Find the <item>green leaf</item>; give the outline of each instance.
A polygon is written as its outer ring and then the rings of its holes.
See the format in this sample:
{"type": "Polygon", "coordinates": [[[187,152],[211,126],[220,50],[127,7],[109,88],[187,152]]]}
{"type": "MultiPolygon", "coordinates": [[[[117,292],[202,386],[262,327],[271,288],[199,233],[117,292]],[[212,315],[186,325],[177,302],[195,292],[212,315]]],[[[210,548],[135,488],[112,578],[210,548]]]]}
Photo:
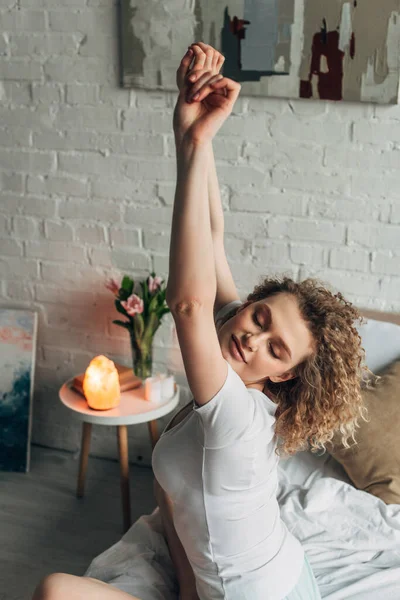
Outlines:
{"type": "Polygon", "coordinates": [[[131,296],[134,286],[134,282],[130,277],[125,275],[122,280],[121,287],[127,295],[127,296],[131,296]]]}
{"type": "Polygon", "coordinates": [[[122,314],[129,319],[131,318],[125,310],[121,304],[119,300],[115,300],[115,306],[117,310],[120,314],[122,314]]]}

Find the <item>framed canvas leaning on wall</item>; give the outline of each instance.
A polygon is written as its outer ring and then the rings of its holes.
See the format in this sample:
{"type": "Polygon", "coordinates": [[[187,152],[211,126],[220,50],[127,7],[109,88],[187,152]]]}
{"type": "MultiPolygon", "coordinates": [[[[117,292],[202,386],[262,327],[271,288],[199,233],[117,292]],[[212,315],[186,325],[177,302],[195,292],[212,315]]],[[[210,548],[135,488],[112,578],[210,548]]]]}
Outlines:
{"type": "Polygon", "coordinates": [[[32,419],[32,406],[36,347],[37,325],[37,313],[28,310],[8,309],[0,308],[0,471],[23,471],[28,472],[30,467],[30,450],[32,419]]]}
{"type": "Polygon", "coordinates": [[[176,90],[176,68],[190,43],[201,41],[214,47],[225,56],[223,75],[241,83],[243,95],[397,104],[399,97],[400,50],[400,0],[227,0],[196,0],[192,2],[149,0],[120,0],[120,18],[122,65],[122,87],[134,87],[152,90],[176,90]]]}

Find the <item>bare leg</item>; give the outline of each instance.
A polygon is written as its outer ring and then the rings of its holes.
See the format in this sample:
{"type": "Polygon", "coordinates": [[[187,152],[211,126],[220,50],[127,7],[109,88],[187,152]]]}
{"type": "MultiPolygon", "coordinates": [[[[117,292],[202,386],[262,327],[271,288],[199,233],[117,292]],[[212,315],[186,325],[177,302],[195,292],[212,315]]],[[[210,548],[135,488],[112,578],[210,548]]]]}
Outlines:
{"type": "Polygon", "coordinates": [[[32,600],[140,600],[140,599],[125,592],[117,589],[102,581],[88,577],[84,577],[61,573],[53,573],[43,579],[38,585],[33,594],[32,600]]]}

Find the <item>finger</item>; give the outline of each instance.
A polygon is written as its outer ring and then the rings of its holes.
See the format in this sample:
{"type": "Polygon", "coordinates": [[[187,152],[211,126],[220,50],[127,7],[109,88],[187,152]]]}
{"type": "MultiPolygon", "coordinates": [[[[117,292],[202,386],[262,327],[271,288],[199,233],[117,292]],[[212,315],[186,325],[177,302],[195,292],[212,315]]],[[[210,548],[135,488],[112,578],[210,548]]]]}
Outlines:
{"type": "Polygon", "coordinates": [[[188,71],[189,71],[190,65],[193,59],[194,55],[193,49],[190,48],[183,57],[179,66],[177,70],[177,74],[176,75],[178,87],[181,90],[184,86],[185,81],[185,77],[188,71]]]}
{"type": "Polygon", "coordinates": [[[211,46],[206,44],[203,42],[195,42],[191,47],[195,45],[199,46],[206,54],[207,58],[206,57],[205,68],[209,68],[215,72],[219,70],[218,63],[222,64],[225,59],[216,49],[211,46]],[[223,60],[221,61],[221,56],[223,60]]]}
{"type": "Polygon", "coordinates": [[[196,69],[201,69],[205,68],[206,58],[207,58],[205,52],[200,48],[198,44],[193,44],[189,47],[193,50],[195,57],[195,61],[194,66],[195,64],[196,69]]]}
{"type": "MultiPolygon", "coordinates": [[[[189,98],[194,100],[200,102],[206,98],[210,93],[214,92],[214,89],[211,87],[212,83],[217,81],[223,77],[220,73],[210,77],[205,81],[204,80],[202,84],[198,89],[191,93],[189,98]]],[[[220,93],[219,90],[216,90],[215,93],[220,93]]]]}
{"type": "Polygon", "coordinates": [[[188,96],[192,97],[198,92],[199,92],[204,85],[211,82],[212,81],[217,81],[217,79],[215,79],[223,76],[219,74],[214,74],[209,71],[206,71],[198,78],[192,86],[189,92],[188,91],[188,96]]]}
{"type": "Polygon", "coordinates": [[[233,105],[239,95],[241,88],[241,84],[229,78],[225,77],[217,81],[210,84],[213,90],[219,90],[224,89],[226,92],[226,97],[229,104],[233,105]]]}

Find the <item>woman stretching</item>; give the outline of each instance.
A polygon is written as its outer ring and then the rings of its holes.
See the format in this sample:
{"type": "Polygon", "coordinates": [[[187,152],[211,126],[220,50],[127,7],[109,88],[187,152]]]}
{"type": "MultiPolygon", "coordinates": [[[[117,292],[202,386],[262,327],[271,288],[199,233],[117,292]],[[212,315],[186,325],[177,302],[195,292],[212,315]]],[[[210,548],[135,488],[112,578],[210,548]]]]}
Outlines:
{"type": "MultiPolygon", "coordinates": [[[[219,74],[224,58],[214,48],[200,42],[192,45],[179,66],[177,76],[179,95],[174,114],[177,163],[177,181],[172,223],[167,301],[174,319],[188,382],[194,399],[169,422],[154,450],[152,462],[156,479],[155,491],[168,545],[177,576],[181,600],[315,600],[321,598],[310,565],[299,541],[290,533],[282,521],[276,496],[278,488],[277,471],[278,455],[290,455],[307,448],[323,449],[339,428],[346,446],[364,412],[360,390],[364,355],[355,325],[360,313],[338,293],[334,295],[313,278],[298,283],[289,278],[267,278],[241,303],[223,249],[224,225],[211,141],[230,114],[240,91],[240,84],[219,74]]],[[[132,596],[98,580],[58,573],[46,577],[38,586],[32,600],[132,600],[132,596]]]]}

